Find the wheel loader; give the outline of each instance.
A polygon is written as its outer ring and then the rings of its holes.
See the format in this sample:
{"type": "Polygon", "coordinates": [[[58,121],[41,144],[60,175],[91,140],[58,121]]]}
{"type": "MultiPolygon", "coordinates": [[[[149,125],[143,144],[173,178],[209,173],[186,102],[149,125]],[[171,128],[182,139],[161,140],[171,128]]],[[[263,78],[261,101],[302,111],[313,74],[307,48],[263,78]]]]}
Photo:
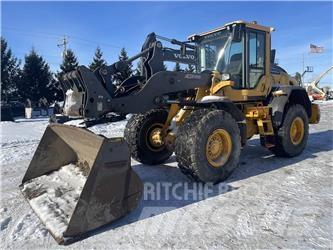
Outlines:
{"type": "Polygon", "coordinates": [[[273,28],[263,26],[253,22],[235,21],[213,30],[189,36],[187,42],[164,38],[153,33],[148,35],[140,53],[127,60],[101,67],[93,71],[82,65],[74,71],[64,75],[61,83],[66,97],[63,115],[70,117],[83,117],[87,123],[104,123],[107,116],[120,117],[132,114],[126,125],[123,138],[107,138],[93,133],[86,129],[62,124],[50,124],[46,129],[20,186],[24,196],[59,244],[65,244],[76,238],[80,238],[88,232],[123,217],[138,205],[143,191],[143,184],[131,167],[131,157],[142,164],[157,165],[163,163],[174,153],[181,172],[196,182],[217,183],[225,180],[239,164],[241,149],[253,135],[259,135],[261,144],[277,156],[292,157],[301,154],[307,143],[309,132],[309,124],[318,123],[320,118],[319,106],[311,103],[305,90],[279,66],[274,62],[275,50],[271,50],[271,35],[273,28]],[[122,82],[116,82],[134,60],[142,60],[140,74],[128,78],[122,82]],[[164,70],[164,62],[174,62],[195,65],[195,72],[164,70]],[[172,47],[164,47],[161,41],[170,43],[172,47]]]}

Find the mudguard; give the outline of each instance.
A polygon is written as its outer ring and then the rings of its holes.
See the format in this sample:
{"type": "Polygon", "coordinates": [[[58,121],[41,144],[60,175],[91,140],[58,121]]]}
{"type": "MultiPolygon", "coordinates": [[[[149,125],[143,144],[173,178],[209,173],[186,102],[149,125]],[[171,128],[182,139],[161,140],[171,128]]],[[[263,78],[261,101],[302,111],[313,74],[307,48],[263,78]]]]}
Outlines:
{"type": "Polygon", "coordinates": [[[297,86],[289,85],[284,86],[274,86],[271,92],[272,94],[269,101],[269,105],[272,109],[272,119],[274,127],[279,127],[282,123],[284,118],[285,110],[286,106],[296,104],[302,105],[305,109],[309,118],[311,117],[311,103],[307,94],[304,88],[297,86]]]}

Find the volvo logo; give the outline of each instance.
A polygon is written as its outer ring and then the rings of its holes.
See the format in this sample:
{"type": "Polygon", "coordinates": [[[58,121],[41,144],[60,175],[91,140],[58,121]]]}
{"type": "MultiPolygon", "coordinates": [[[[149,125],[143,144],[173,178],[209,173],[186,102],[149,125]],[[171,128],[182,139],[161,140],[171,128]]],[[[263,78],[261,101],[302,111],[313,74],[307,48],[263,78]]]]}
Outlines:
{"type": "Polygon", "coordinates": [[[195,56],[193,55],[182,55],[179,53],[174,53],[174,57],[177,59],[181,59],[194,60],[195,58],[195,56]]]}

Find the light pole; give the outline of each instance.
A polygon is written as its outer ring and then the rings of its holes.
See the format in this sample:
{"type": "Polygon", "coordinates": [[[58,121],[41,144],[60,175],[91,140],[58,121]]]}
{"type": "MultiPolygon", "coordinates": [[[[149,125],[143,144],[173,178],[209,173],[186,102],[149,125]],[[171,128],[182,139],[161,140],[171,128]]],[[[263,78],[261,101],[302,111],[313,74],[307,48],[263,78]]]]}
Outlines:
{"type": "Polygon", "coordinates": [[[63,47],[63,50],[62,54],[63,60],[65,57],[67,52],[67,48],[68,40],[66,36],[64,36],[63,40],[62,38],[62,43],[58,44],[57,43],[57,47],[63,47]]]}

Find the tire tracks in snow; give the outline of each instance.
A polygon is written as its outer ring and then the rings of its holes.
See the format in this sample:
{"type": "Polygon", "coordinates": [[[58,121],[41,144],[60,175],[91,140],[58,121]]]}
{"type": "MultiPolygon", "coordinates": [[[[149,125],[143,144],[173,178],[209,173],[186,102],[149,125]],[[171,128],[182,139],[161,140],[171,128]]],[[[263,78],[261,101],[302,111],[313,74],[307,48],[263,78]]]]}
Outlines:
{"type": "Polygon", "coordinates": [[[25,139],[21,140],[16,140],[14,141],[1,143],[0,149],[9,149],[17,147],[23,147],[35,144],[39,142],[41,140],[39,139],[25,139]]]}

